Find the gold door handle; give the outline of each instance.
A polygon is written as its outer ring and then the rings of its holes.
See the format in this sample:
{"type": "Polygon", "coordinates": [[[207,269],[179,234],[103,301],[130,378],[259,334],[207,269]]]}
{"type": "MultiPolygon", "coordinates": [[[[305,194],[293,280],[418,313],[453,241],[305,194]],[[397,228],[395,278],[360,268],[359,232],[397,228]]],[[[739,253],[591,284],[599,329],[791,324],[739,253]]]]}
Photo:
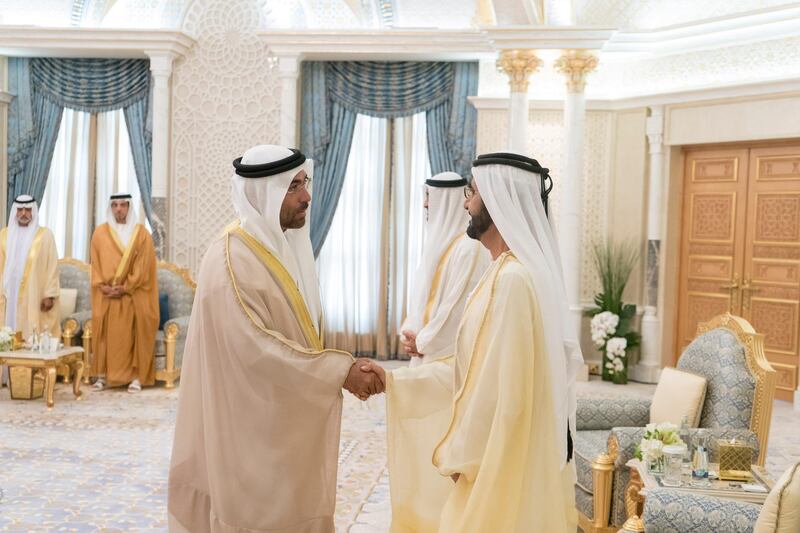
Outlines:
{"type": "Polygon", "coordinates": [[[739,289],[739,281],[738,274],[734,273],[733,279],[730,284],[720,286],[721,289],[728,291],[729,295],[729,305],[728,312],[732,314],[734,313],[734,308],[738,307],[737,302],[737,289],[739,289]]]}
{"type": "Polygon", "coordinates": [[[743,284],[741,288],[742,292],[744,295],[743,308],[748,311],[751,307],[752,293],[761,291],[760,288],[751,286],[752,280],[750,279],[746,279],[743,284]]]}

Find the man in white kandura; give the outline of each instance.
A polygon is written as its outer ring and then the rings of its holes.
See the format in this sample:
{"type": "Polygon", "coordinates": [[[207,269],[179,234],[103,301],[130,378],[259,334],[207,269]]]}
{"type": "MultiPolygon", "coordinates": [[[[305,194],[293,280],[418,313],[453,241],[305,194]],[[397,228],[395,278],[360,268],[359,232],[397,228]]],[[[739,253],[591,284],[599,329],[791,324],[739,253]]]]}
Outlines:
{"type": "Polygon", "coordinates": [[[392,531],[435,531],[439,514],[452,486],[451,480],[441,477],[430,461],[434,447],[447,429],[452,406],[452,366],[457,332],[467,298],[490,263],[489,254],[479,242],[468,237],[466,233],[469,217],[464,208],[464,191],[467,181],[455,172],[445,172],[431,177],[425,184],[426,235],[420,264],[413,280],[414,285],[406,319],[401,327],[401,341],[407,353],[412,356],[410,368],[394,370],[393,377],[394,382],[404,381],[404,388],[410,390],[416,386],[419,394],[391,398],[388,407],[397,423],[389,426],[387,435],[390,449],[398,451],[389,456],[390,485],[393,508],[392,531]],[[413,369],[421,364],[434,365],[429,371],[420,375],[413,369]],[[432,387],[431,379],[438,380],[432,387]]]}
{"type": "MultiPolygon", "coordinates": [[[[568,311],[557,244],[546,214],[546,197],[550,190],[548,171],[532,159],[517,154],[499,153],[480,156],[473,162],[473,178],[466,205],[471,217],[468,234],[486,246],[494,260],[468,300],[456,340],[453,411],[448,429],[433,452],[433,463],[441,475],[450,477],[454,483],[439,519],[438,531],[458,533],[507,532],[575,532],[578,520],[574,505],[574,471],[571,436],[574,432],[575,414],[574,378],[582,359],[576,337],[567,330],[568,311]]],[[[388,425],[398,424],[391,411],[392,403],[413,401],[414,395],[421,395],[418,382],[408,391],[390,372],[386,373],[388,425]]],[[[382,375],[382,368],[367,361],[360,366],[382,375]]],[[[423,365],[414,370],[424,374],[432,365],[423,365]]],[[[390,448],[389,454],[403,453],[390,448]]]]}
{"type": "Polygon", "coordinates": [[[469,218],[463,207],[464,198],[463,192],[468,180],[453,172],[442,172],[425,181],[426,235],[419,266],[413,278],[413,290],[409,303],[407,316],[401,327],[401,342],[408,354],[412,356],[410,367],[453,354],[457,329],[468,296],[489,263],[489,256],[479,242],[468,238],[465,232],[469,218]]]}
{"type": "Polygon", "coordinates": [[[322,316],[316,270],[306,220],[311,199],[312,162],[297,150],[262,144],[251,149],[235,161],[231,200],[240,219],[211,244],[202,261],[186,345],[169,478],[168,510],[171,532],[220,532],[333,533],[343,387],[361,398],[384,390],[376,374],[362,371],[349,353],[324,349],[321,336],[322,316]]]}
{"type": "MultiPolygon", "coordinates": [[[[55,339],[61,336],[59,300],[60,290],[58,264],[58,253],[53,234],[48,228],[39,226],[38,208],[34,198],[28,195],[20,195],[13,201],[7,227],[0,230],[0,277],[0,324],[21,332],[25,340],[35,332],[48,333],[55,339]]],[[[1,380],[5,382],[6,369],[1,380]]]]}

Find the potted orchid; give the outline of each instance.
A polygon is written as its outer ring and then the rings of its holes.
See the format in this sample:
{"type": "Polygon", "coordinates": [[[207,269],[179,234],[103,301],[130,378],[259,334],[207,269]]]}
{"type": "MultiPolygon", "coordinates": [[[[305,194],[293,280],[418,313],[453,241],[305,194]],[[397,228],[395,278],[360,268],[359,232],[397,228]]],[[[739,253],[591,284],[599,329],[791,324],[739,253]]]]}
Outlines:
{"type": "Polygon", "coordinates": [[[602,368],[602,376],[603,380],[621,384],[627,383],[628,375],[628,362],[631,351],[639,346],[641,339],[640,334],[632,329],[632,322],[636,313],[636,305],[626,304],[621,299],[628,280],[639,259],[639,252],[635,243],[630,242],[619,244],[609,242],[605,244],[594,244],[593,249],[593,260],[601,281],[602,291],[595,296],[595,307],[586,312],[591,318],[591,333],[594,344],[603,353],[602,368]]]}
{"type": "Polygon", "coordinates": [[[650,471],[656,473],[663,473],[664,467],[664,459],[663,450],[664,446],[673,445],[685,445],[679,435],[679,428],[674,424],[666,422],[666,423],[657,424],[651,423],[646,426],[644,435],[640,442],[636,447],[635,452],[635,457],[647,464],[650,471]]]}

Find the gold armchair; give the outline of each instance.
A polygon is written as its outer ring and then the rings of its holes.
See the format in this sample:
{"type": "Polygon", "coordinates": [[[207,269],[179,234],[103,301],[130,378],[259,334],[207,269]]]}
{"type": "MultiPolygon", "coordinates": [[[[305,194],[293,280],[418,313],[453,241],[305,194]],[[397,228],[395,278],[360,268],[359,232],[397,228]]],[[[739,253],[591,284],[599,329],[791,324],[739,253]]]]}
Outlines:
{"type": "Polygon", "coordinates": [[[168,294],[169,319],[165,323],[162,330],[157,333],[155,350],[156,362],[156,379],[165,382],[166,389],[174,387],[174,383],[180,376],[184,346],[195,293],[196,285],[188,270],[166,261],[158,261],[158,276],[159,294],[168,294]]]}
{"type": "MultiPolygon", "coordinates": [[[[711,433],[710,450],[713,462],[716,457],[716,439],[738,438],[750,442],[758,451],[756,463],[763,466],[766,455],[776,380],[776,373],[765,358],[763,347],[763,336],[755,332],[750,324],[742,318],[724,314],[698,326],[698,337],[682,352],[677,368],[707,377],[707,391],[699,426],[711,433]]],[[[649,421],[650,400],[639,398],[579,398],[575,450],[577,472],[576,501],[579,513],[579,525],[585,533],[609,533],[618,531],[627,518],[625,493],[631,480],[626,464],[631,459],[649,421]]]]}
{"type": "MultiPolygon", "coordinates": [[[[62,341],[65,346],[74,346],[79,339],[84,349],[84,363],[86,370],[83,380],[85,384],[89,382],[89,368],[91,353],[91,295],[90,266],[82,261],[70,258],[65,258],[58,261],[60,287],[64,289],[73,289],[77,290],[76,304],[74,312],[66,316],[61,317],[62,341]]],[[[66,366],[58,370],[58,374],[68,383],[70,379],[69,370],[66,366]]]]}

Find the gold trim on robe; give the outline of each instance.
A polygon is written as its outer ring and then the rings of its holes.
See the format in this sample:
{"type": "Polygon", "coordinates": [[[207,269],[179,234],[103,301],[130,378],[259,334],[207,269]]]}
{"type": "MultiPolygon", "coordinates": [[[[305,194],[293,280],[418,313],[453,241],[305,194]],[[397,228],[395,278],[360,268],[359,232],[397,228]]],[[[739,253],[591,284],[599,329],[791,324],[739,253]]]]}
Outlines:
{"type": "Polygon", "coordinates": [[[314,325],[304,299],[295,281],[278,258],[274,255],[255,238],[238,225],[230,225],[226,233],[226,254],[228,261],[228,268],[237,298],[241,306],[249,318],[258,328],[266,333],[274,334],[260,325],[255,320],[241,297],[236,279],[230,261],[229,239],[231,234],[237,235],[242,241],[257,257],[275,278],[288,300],[300,325],[309,346],[315,351],[323,351],[322,339],[314,325]]]}
{"type": "MultiPolygon", "coordinates": [[[[438,468],[441,462],[438,457],[441,447],[449,438],[456,424],[456,420],[459,414],[458,409],[459,403],[469,385],[474,377],[473,368],[476,366],[477,360],[475,353],[482,344],[481,340],[490,317],[488,312],[485,310],[481,324],[473,345],[473,351],[470,355],[469,365],[464,378],[464,382],[460,389],[455,394],[452,407],[452,416],[447,431],[438,444],[434,449],[432,460],[433,465],[438,468]]],[[[494,300],[497,283],[500,273],[508,260],[517,260],[511,250],[503,253],[499,259],[500,263],[496,269],[493,276],[491,289],[486,309],[490,309],[494,300]]],[[[473,296],[478,294],[488,279],[484,277],[473,292],[473,296]]],[[[471,298],[467,303],[464,314],[465,316],[469,309],[471,302],[471,298]]]]}
{"type": "MultiPolygon", "coordinates": [[[[31,269],[39,250],[41,246],[42,237],[44,233],[44,228],[39,227],[29,250],[20,284],[18,295],[18,302],[22,303],[27,285],[31,269]]],[[[7,235],[5,240],[4,238],[4,253],[5,250],[7,235]]]]}
{"type": "MultiPolygon", "coordinates": [[[[455,248],[460,239],[466,238],[466,234],[461,234],[452,240],[445,252],[441,258],[438,264],[432,281],[427,304],[423,316],[423,328],[430,320],[430,316],[441,279],[445,264],[455,248]]],[[[473,262],[473,269],[474,267],[474,260],[473,262]]]]}
{"type": "Polygon", "coordinates": [[[127,247],[124,248],[116,233],[108,223],[107,227],[112,239],[119,248],[123,255],[117,267],[113,281],[113,285],[118,285],[124,273],[127,272],[128,266],[131,259],[133,249],[133,245],[141,228],[141,224],[136,224],[127,247]]]}

